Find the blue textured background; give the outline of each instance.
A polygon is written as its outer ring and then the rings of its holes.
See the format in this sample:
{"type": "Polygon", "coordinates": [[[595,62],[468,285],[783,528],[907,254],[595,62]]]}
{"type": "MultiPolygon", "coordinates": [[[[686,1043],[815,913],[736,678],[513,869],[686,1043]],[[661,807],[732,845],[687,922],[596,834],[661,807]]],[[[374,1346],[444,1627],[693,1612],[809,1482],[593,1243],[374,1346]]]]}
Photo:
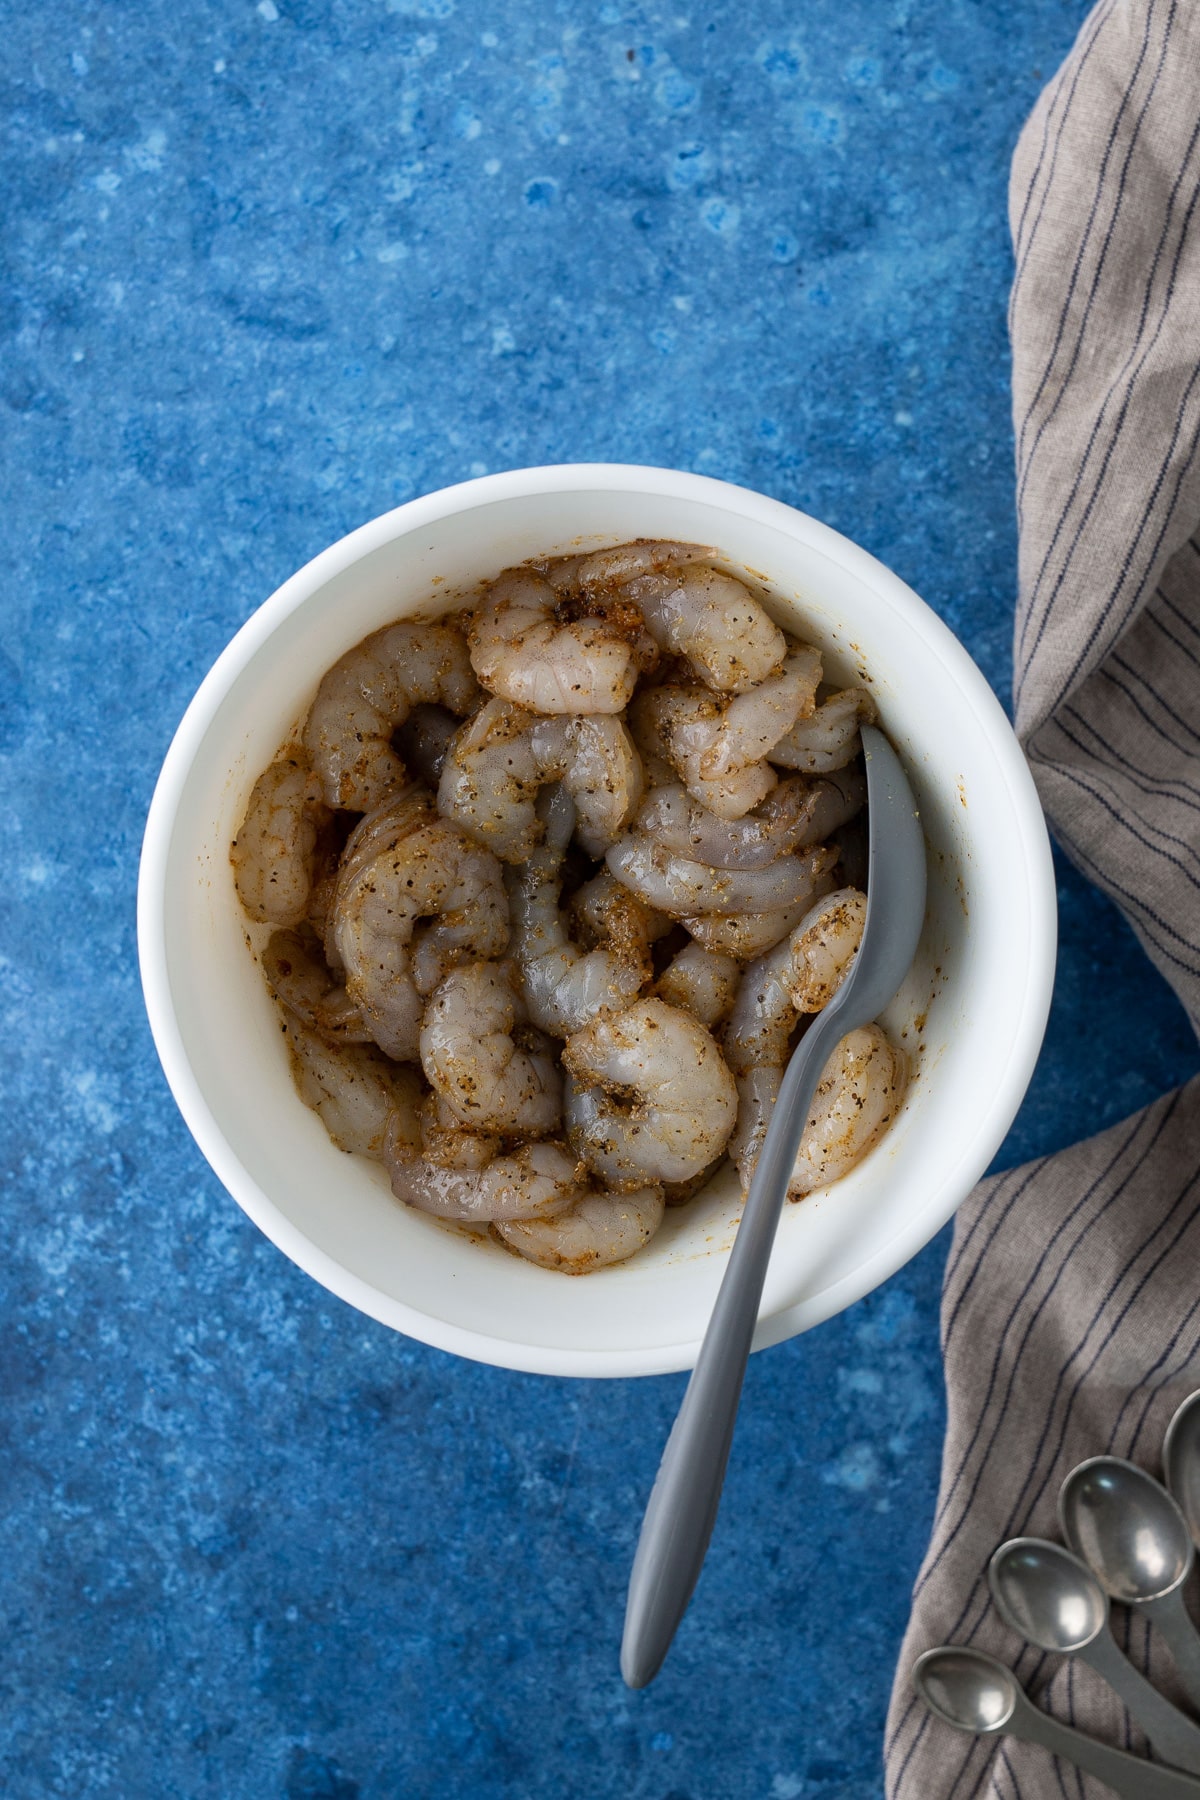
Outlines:
{"type": "MultiPolygon", "coordinates": [[[[935,1309],[946,1236],[851,1313],[753,1363],[724,1510],[695,1604],[659,1683],[630,1696],[615,1668],[624,1586],[641,1507],[682,1380],[587,1385],[508,1375],[426,1351],[332,1301],[257,1236],[201,1163],[166,1092],[141,1013],[132,902],[141,827],[160,758],[197,681],[240,622],[288,573],[349,528],[410,496],[487,469],[581,457],[645,460],[726,476],[802,506],[868,545],[948,618],[1005,696],[1014,559],[1005,326],[1007,161],[1018,127],[1082,18],[1079,0],[602,5],[570,0],[501,11],[476,0],[163,0],[40,8],[1,7],[5,142],[0,262],[4,595],[0,629],[3,796],[3,1488],[0,1789],[19,1800],[212,1796],[216,1800],[573,1797],[594,1800],[876,1800],[882,1719],[909,1588],[931,1517],[943,1420],[935,1309]]],[[[1052,1148],[1118,1118],[1198,1066],[1184,1020],[1111,909],[1064,869],[1061,974],[1045,1056],[1003,1162],[1052,1148]]]]}

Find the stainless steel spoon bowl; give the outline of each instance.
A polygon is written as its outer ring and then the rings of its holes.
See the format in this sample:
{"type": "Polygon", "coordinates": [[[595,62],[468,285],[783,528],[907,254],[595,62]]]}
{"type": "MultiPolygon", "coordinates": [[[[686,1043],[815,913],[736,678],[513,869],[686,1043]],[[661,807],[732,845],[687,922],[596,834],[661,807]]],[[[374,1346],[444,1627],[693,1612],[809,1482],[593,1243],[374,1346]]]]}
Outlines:
{"type": "Polygon", "coordinates": [[[1177,1410],[1168,1428],[1164,1443],[1163,1460],[1167,1487],[1177,1502],[1186,1520],[1194,1542],[1200,1546],[1200,1390],[1188,1397],[1177,1410]]]}
{"type": "Polygon", "coordinates": [[[988,1581],[997,1608],[1009,1627],[1043,1650],[1077,1656],[1096,1670],[1116,1692],[1145,1731],[1160,1756],[1177,1767],[1200,1775],[1200,1729],[1160,1694],[1119,1650],[1108,1627],[1108,1598],[1095,1575],[1081,1559],[1059,1544],[1033,1538],[1017,1538],[999,1547],[988,1566],[988,1581]]]}
{"type": "Polygon", "coordinates": [[[1200,1784],[1187,1775],[1151,1764],[1103,1744],[1047,1716],[1030,1702],[1009,1669],[983,1652],[959,1646],[945,1646],[929,1650],[918,1659],[911,1674],[913,1688],[935,1716],[954,1729],[973,1734],[1003,1734],[1039,1745],[1102,1781],[1124,1800],[1200,1800],[1200,1784]]]}
{"type": "Polygon", "coordinates": [[[1135,1463],[1106,1455],[1083,1462],[1066,1477],[1059,1495],[1059,1514],[1068,1542],[1087,1562],[1110,1597],[1135,1608],[1152,1620],[1168,1642],[1181,1682],[1191,1702],[1200,1708],[1200,1641],[1183,1602],[1182,1588],[1195,1559],[1186,1518],[1167,1490],[1135,1463]]]}

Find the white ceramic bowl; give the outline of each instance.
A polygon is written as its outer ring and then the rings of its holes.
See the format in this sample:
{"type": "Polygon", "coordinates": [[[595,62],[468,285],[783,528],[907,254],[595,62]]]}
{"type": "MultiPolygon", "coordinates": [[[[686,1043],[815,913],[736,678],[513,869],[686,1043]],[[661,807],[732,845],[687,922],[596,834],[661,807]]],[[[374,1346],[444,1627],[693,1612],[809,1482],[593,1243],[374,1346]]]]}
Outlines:
{"type": "Polygon", "coordinates": [[[630,1375],[691,1367],[704,1332],[740,1207],[735,1182],[723,1177],[688,1207],[671,1211],[661,1232],[633,1262],[577,1280],[545,1271],[394,1202],[382,1167],[339,1153],[295,1094],[278,1026],[235,894],[227,851],[255,779],[303,718],[322,672],[343,652],[381,624],[420,608],[452,606],[476,582],[524,559],[645,536],[710,543],[769,587],[776,618],[822,647],[834,678],[871,680],[883,724],[905,761],[920,803],[930,854],[930,906],[917,964],[883,1022],[909,1049],[914,1074],[903,1111],[872,1155],[838,1185],[785,1209],[762,1301],[756,1348],[784,1339],[833,1315],[890,1276],[948,1220],[990,1161],[1017,1110],[1035,1063],[1051,995],[1055,946],[1054,884],[1045,825],[1029,772],[1002,710],[967,653],[931,610],[879,562],[833,531],[770,498],[692,474],[620,465],[571,465],[494,475],[418,499],[348,535],[288,580],[244,625],[202,684],[170,748],[148,817],[139,888],[139,946],[148,1013],[167,1078],[194,1137],[227,1190],[275,1244],[324,1286],[382,1322],[433,1345],[502,1366],[565,1375],[630,1375]]]}

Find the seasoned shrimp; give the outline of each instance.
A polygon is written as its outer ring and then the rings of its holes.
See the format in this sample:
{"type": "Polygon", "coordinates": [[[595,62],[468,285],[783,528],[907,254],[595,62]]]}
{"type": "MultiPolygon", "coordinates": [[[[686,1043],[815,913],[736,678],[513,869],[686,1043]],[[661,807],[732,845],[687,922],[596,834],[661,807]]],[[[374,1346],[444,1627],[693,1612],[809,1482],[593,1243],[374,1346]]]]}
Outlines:
{"type": "Polygon", "coordinates": [[[581,556],[561,559],[549,568],[548,577],[559,590],[572,586],[600,587],[627,582],[633,578],[670,569],[677,570],[694,562],[709,563],[718,552],[711,547],[666,540],[640,539],[581,556]]]}
{"type": "MultiPolygon", "coordinates": [[[[796,1200],[813,1188],[835,1181],[859,1161],[894,1116],[905,1089],[908,1061],[876,1024],[847,1034],[826,1062],[789,1183],[789,1197],[796,1200]]],[[[744,1192],[748,1190],[782,1081],[782,1068],[763,1064],[738,1077],[739,1107],[737,1125],[729,1145],[729,1156],[738,1169],[744,1192]]]]}
{"type": "Polygon", "coordinates": [[[859,948],[865,924],[867,901],[863,892],[851,887],[841,889],[818,903],[789,939],[791,958],[781,977],[794,1007],[803,1014],[823,1011],[844,980],[859,948]]]}
{"type": "Polygon", "coordinates": [[[582,1275],[626,1260],[644,1247],[661,1225],[664,1214],[663,1188],[651,1184],[627,1193],[589,1192],[562,1211],[543,1219],[494,1223],[491,1234],[512,1251],[542,1267],[571,1275],[582,1275]]]}
{"type": "Polygon", "coordinates": [[[368,812],[406,777],[403,764],[392,747],[391,738],[416,702],[438,703],[461,715],[470,710],[478,694],[465,639],[458,627],[450,622],[424,623],[403,620],[374,633],[344,655],[323,677],[305,724],[303,740],[313,768],[321,780],[324,800],[331,806],[368,812]]]}
{"type": "Polygon", "coordinates": [[[796,904],[812,895],[817,880],[833,866],[838,852],[821,846],[801,854],[782,856],[764,867],[748,869],[717,869],[668,852],[652,840],[636,832],[618,840],[606,853],[606,864],[615,877],[652,906],[677,918],[708,914],[763,913],[796,904]]]}
{"type": "Polygon", "coordinates": [[[344,889],[361,868],[420,825],[431,823],[436,816],[433,797],[421,783],[406,783],[391,793],[385,801],[361,818],[346,841],[339,866],[339,884],[344,889]]]}
{"type": "Polygon", "coordinates": [[[788,1197],[796,1201],[816,1188],[829,1185],[852,1169],[875,1143],[899,1110],[907,1080],[907,1060],[903,1052],[892,1045],[877,1024],[847,1034],[826,1064],[788,1186],[788,1197]]]}
{"type": "Polygon", "coordinates": [[[621,591],[638,607],[649,633],[661,649],[684,656],[706,686],[722,693],[742,693],[769,678],[784,660],[787,642],[760,602],[741,581],[705,562],[690,560],[681,566],[658,568],[656,547],[629,545],[616,552],[602,552],[576,571],[580,584],[618,580],[621,591]]]}
{"type": "Polygon", "coordinates": [[[851,966],[861,938],[866,906],[865,895],[846,888],[817,902],[784,941],[749,966],[744,973],[724,1040],[725,1055],[736,1077],[759,1065],[782,1067],[787,1057],[789,1038],[800,1012],[819,1012],[831,999],[851,966]]]}
{"type": "Polygon", "coordinates": [[[865,780],[858,769],[847,769],[822,779],[793,775],[782,781],[753,812],[735,820],[723,820],[690,796],[682,785],[676,782],[651,789],[635,818],[636,831],[660,844],[666,850],[716,868],[759,868],[780,856],[822,842],[857,814],[866,800],[865,780]]]}
{"type": "Polygon", "coordinates": [[[638,806],[645,786],[638,754],[623,722],[609,715],[540,717],[500,697],[487,703],[458,733],[448,750],[440,779],[438,799],[439,810],[507,862],[523,863],[543,833],[535,810],[539,787],[559,778],[575,803],[579,842],[596,857],[617,837],[638,806]]]}
{"type": "Polygon", "coordinates": [[[545,1218],[568,1207],[587,1192],[586,1177],[581,1175],[577,1159],[559,1144],[547,1141],[523,1145],[510,1153],[494,1156],[479,1167],[448,1166],[435,1162],[423,1152],[418,1124],[393,1117],[383,1152],[395,1196],[408,1205],[441,1218],[480,1226],[493,1222],[545,1218]]]}
{"type": "Polygon", "coordinates": [[[450,1105],[434,1090],[424,1097],[419,1113],[420,1146],[426,1160],[441,1167],[478,1172],[485,1168],[501,1151],[501,1136],[485,1129],[477,1131],[465,1125],[450,1105]]]}
{"type": "Polygon", "coordinates": [[[757,1159],[782,1078],[792,1032],[801,1013],[820,1011],[831,999],[851,966],[861,938],[866,906],[864,895],[848,888],[820,901],[781,944],[752,964],[745,973],[724,1038],[724,1052],[739,1085],[739,1119],[730,1151],[746,1185],[757,1159]]]}
{"type": "Polygon", "coordinates": [[[565,1037],[602,1012],[621,1008],[638,993],[649,973],[648,960],[635,941],[626,940],[585,951],[571,939],[559,906],[561,882],[561,852],[543,845],[532,853],[523,869],[510,876],[509,888],[514,950],[531,1019],[538,1028],[565,1037]]]}
{"type": "Polygon", "coordinates": [[[654,998],[639,1000],[622,1013],[598,1017],[568,1040],[561,1057],[572,1079],[564,1096],[568,1135],[573,1147],[610,1188],[631,1190],[650,1182],[680,1182],[697,1174],[723,1152],[736,1120],[737,1098],[734,1080],[709,1032],[688,1013],[654,998]]]}
{"type": "Polygon", "coordinates": [[[648,976],[650,968],[650,947],[674,928],[674,920],[647,904],[617,881],[606,867],[576,890],[566,910],[575,939],[585,950],[601,943],[641,964],[648,976]]]}
{"type": "Polygon", "coordinates": [[[654,993],[668,1004],[691,1013],[705,1027],[711,1029],[721,1022],[732,1010],[742,975],[742,968],[736,959],[726,953],[710,950],[694,941],[685,946],[665,968],[655,984],[654,993]]]}
{"type": "Polygon", "coordinates": [[[793,906],[761,913],[748,913],[723,916],[712,914],[685,917],[680,921],[694,939],[709,949],[729,954],[744,963],[764,954],[783,940],[809,912],[815,898],[830,892],[834,885],[833,875],[826,873],[817,878],[810,893],[793,906]]]}
{"type": "Polygon", "coordinates": [[[664,685],[641,692],[628,710],[630,732],[647,769],[658,772],[664,764],[681,779],[692,796],[721,819],[738,819],[760,804],[777,784],[778,774],[764,759],[722,774],[705,774],[702,761],[720,733],[724,711],[714,696],[702,688],[664,685]]]}
{"type": "Polygon", "coordinates": [[[417,1058],[423,1001],[450,969],[465,960],[497,957],[505,952],[510,928],[500,862],[450,823],[435,819],[415,826],[353,866],[334,900],[333,931],[351,1000],[359,1005],[378,1045],[399,1061],[417,1058]]]}
{"type": "Polygon", "coordinates": [[[285,1015],[284,1028],[296,1088],[303,1102],[318,1113],[334,1145],[345,1152],[383,1161],[388,1128],[415,1130],[421,1083],[417,1070],[392,1064],[373,1046],[343,1043],[333,1044],[289,1013],[285,1015]]]}
{"type": "Polygon", "coordinates": [[[861,746],[860,725],[875,723],[877,711],[870,695],[863,689],[847,689],[833,694],[823,700],[809,716],[802,719],[767,752],[773,763],[811,773],[826,773],[842,769],[857,755],[861,746]]]}
{"type": "Polygon", "coordinates": [[[821,657],[814,648],[799,645],[787,656],[780,670],[757,686],[731,699],[724,707],[714,733],[699,757],[699,774],[707,780],[739,772],[767,757],[776,743],[798,722],[814,711],[816,691],[821,678],[821,657]]]}
{"type": "Polygon", "coordinates": [[[350,999],[343,984],[328,968],[315,933],[288,930],[274,932],[262,953],[262,964],[268,987],[279,1003],[328,1041],[367,1043],[374,1040],[360,1010],[350,999]]]}
{"type": "Polygon", "coordinates": [[[546,1039],[541,1049],[517,1046],[513,1028],[525,1022],[526,1009],[514,986],[512,966],[503,963],[475,962],[450,971],[428,1001],[420,1034],[421,1064],[430,1083],[460,1121],[476,1133],[496,1130],[543,1138],[561,1127],[562,1079],[546,1039]]]}
{"type": "Polygon", "coordinates": [[[304,918],[312,884],[319,828],[329,815],[320,798],[320,791],[302,755],[292,753],[269,765],[252,789],[245,816],[230,851],[238,897],[247,915],[256,921],[295,926],[304,918]]]}
{"type": "Polygon", "coordinates": [[[528,569],[508,570],[488,587],[470,625],[471,663],[481,683],[492,692],[540,714],[617,714],[626,706],[653,645],[647,645],[640,618],[629,607],[614,615],[603,612],[563,618],[558,595],[546,579],[528,569]]]}

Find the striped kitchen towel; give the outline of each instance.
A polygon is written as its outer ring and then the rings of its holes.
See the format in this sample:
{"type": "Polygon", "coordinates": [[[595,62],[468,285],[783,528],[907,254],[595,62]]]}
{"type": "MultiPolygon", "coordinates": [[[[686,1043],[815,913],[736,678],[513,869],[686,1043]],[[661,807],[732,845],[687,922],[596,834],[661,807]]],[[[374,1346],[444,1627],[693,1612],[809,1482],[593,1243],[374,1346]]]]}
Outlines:
{"type": "MultiPolygon", "coordinates": [[[[1020,552],[1016,637],[1016,724],[1058,840],[1084,873],[1116,901],[1200,1029],[1200,0],[1100,0],[1027,124],[1015,152],[1009,200],[1016,266],[1011,308],[1020,552]]],[[[918,1652],[937,1642],[973,1643],[1010,1663],[1039,1705],[1098,1737],[1145,1754],[1145,1742],[1092,1671],[1022,1646],[992,1609],[983,1573],[991,1549],[1013,1534],[1058,1535],[1055,1497],[1072,1464],[1107,1449],[1158,1471],[1163,1431],[1179,1399],[1200,1384],[1200,1079],[1091,1141],[982,1184],[958,1214],[941,1312],[949,1414],[934,1534],[917,1582],[888,1722],[885,1769],[890,1800],[1104,1800],[1107,1788],[1012,1740],[967,1739],[932,1719],[910,1693],[909,1672],[918,1652]]],[[[1144,1625],[1116,1612],[1117,1639],[1171,1693],[1171,1664],[1144,1625]]]]}

